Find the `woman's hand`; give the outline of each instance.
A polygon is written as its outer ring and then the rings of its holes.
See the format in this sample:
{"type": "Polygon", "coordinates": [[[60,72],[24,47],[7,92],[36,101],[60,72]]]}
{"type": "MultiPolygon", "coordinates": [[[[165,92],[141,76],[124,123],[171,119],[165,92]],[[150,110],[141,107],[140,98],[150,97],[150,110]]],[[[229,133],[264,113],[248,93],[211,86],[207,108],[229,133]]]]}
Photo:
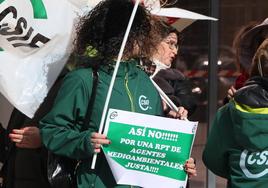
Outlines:
{"type": "Polygon", "coordinates": [[[187,160],[184,166],[186,172],[188,173],[190,179],[192,176],[197,176],[197,171],[195,161],[193,158],[191,158],[187,160]]]}
{"type": "Polygon", "coordinates": [[[21,148],[25,148],[34,149],[41,147],[41,138],[39,128],[31,126],[32,127],[26,127],[19,129],[14,129],[13,128],[12,133],[9,134],[11,141],[15,143],[17,147],[21,148]]]}
{"type": "Polygon", "coordinates": [[[178,111],[177,112],[173,110],[170,110],[167,116],[172,118],[184,120],[185,119],[187,119],[188,113],[188,112],[185,108],[181,106],[182,107],[178,107],[178,111]]]}
{"type": "Polygon", "coordinates": [[[178,111],[177,112],[173,111],[172,111],[169,113],[175,112],[176,114],[175,118],[177,119],[181,119],[182,120],[187,119],[188,115],[188,109],[187,111],[184,107],[180,106],[179,108],[178,106],[178,111]]]}
{"type": "Polygon", "coordinates": [[[111,141],[107,139],[107,137],[103,134],[97,133],[95,132],[91,134],[91,143],[94,149],[94,153],[100,153],[101,149],[101,147],[103,144],[106,145],[111,143],[111,141]]]}
{"type": "Polygon", "coordinates": [[[163,108],[165,116],[172,118],[179,119],[187,119],[188,114],[188,110],[187,110],[183,107],[182,106],[178,107],[178,112],[177,112],[173,110],[168,106],[164,100],[162,100],[163,108]]]}
{"type": "Polygon", "coordinates": [[[234,95],[236,91],[237,90],[233,87],[235,86],[231,86],[228,91],[227,94],[227,98],[229,99],[233,98],[234,95]]]}

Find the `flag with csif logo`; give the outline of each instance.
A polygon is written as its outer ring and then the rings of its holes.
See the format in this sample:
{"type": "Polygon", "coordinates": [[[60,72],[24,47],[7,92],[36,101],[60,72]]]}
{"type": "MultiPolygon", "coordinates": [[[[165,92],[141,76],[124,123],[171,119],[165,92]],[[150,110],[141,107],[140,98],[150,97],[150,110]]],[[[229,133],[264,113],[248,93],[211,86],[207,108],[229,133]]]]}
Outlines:
{"type": "Polygon", "coordinates": [[[83,8],[87,5],[85,0],[77,0],[76,4],[70,0],[59,0],[55,1],[51,0],[0,0],[0,56],[1,60],[0,73],[0,91],[11,104],[29,117],[32,117],[39,106],[42,102],[67,60],[71,50],[74,34],[74,25],[79,15],[83,13],[83,8]]]}

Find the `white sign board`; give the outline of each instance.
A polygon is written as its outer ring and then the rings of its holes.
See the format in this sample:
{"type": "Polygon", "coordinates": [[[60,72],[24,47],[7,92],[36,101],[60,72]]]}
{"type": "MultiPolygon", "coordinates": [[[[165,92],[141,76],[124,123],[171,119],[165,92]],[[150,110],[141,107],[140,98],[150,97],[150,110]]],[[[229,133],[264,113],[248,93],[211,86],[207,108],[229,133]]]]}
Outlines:
{"type": "Polygon", "coordinates": [[[161,188],[165,187],[172,188],[185,188],[187,181],[187,175],[184,169],[184,165],[187,159],[189,159],[197,127],[197,122],[184,121],[180,120],[124,111],[120,110],[110,109],[107,117],[104,135],[105,133],[112,143],[102,148],[112,171],[115,179],[118,184],[132,185],[139,186],[146,188],[161,188]]]}

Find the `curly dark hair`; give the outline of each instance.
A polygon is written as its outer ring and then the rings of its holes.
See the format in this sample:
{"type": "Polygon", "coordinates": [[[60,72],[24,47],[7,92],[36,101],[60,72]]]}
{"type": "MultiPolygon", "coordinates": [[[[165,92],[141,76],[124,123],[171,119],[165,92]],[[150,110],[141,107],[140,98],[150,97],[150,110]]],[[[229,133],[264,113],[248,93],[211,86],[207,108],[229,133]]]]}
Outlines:
{"type": "MultiPolygon", "coordinates": [[[[179,40],[181,39],[180,36],[181,38],[181,33],[175,28],[169,24],[163,21],[159,20],[158,22],[157,20],[155,24],[157,24],[158,29],[157,29],[159,33],[160,37],[162,40],[168,36],[169,34],[174,33],[176,34],[178,38],[178,43],[180,42],[179,40]]],[[[159,18],[154,18],[157,19],[159,18]]]]}
{"type": "MultiPolygon", "coordinates": [[[[119,52],[128,23],[131,14],[135,4],[129,0],[106,0],[101,2],[92,10],[86,15],[82,17],[77,27],[77,37],[75,40],[74,54],[81,56],[85,55],[85,52],[90,53],[93,51],[96,53],[98,58],[103,59],[102,62],[106,63],[108,62],[103,60],[110,60],[116,58],[119,52]]],[[[149,57],[153,53],[154,47],[158,41],[152,36],[153,29],[150,14],[145,9],[145,8],[139,5],[135,16],[124,52],[124,56],[123,57],[127,59],[139,57],[149,57]]]]}

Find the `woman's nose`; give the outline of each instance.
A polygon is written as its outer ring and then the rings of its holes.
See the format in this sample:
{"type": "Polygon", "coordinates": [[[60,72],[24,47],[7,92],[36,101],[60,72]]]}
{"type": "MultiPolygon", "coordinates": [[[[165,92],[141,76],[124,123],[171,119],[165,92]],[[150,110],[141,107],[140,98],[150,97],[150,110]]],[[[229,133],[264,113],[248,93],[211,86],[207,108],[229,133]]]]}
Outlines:
{"type": "Polygon", "coordinates": [[[177,55],[178,51],[178,49],[177,48],[173,48],[172,51],[174,55],[177,55]]]}

